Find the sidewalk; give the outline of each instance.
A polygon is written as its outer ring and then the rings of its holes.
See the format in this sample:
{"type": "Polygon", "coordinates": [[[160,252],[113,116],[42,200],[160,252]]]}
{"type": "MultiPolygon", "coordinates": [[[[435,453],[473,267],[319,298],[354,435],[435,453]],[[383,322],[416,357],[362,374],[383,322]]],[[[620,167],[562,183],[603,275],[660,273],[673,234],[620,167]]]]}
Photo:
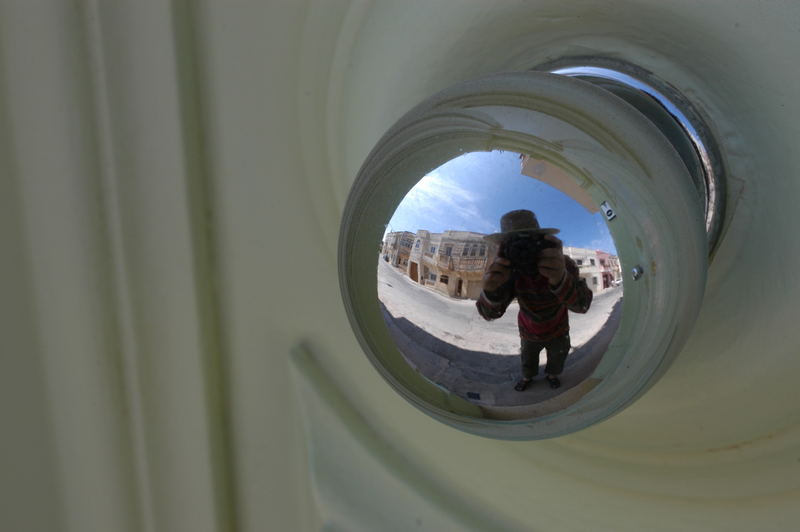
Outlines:
{"type": "Polygon", "coordinates": [[[519,378],[519,337],[516,321],[518,306],[514,301],[502,318],[488,323],[478,315],[474,301],[453,299],[418,284],[383,261],[378,262],[378,291],[382,312],[392,335],[409,364],[430,381],[469,401],[487,407],[515,407],[536,404],[539,410],[547,410],[547,404],[568,392],[591,375],[612,337],[620,320],[622,288],[617,288],[595,297],[589,312],[583,315],[570,313],[572,349],[566,363],[561,388],[553,390],[542,381],[545,352],[540,357],[540,376],[522,393],[512,389],[519,378]]]}

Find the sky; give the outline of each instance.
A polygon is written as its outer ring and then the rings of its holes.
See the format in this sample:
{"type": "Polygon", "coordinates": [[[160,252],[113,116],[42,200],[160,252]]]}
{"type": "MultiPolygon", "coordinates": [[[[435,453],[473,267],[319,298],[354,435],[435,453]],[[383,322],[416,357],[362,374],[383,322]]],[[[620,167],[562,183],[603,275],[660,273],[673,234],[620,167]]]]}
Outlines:
{"type": "Polygon", "coordinates": [[[533,178],[521,174],[521,163],[518,152],[493,151],[489,152],[470,152],[449,161],[422,178],[408,193],[398,206],[386,227],[386,231],[416,231],[422,228],[436,233],[448,230],[462,230],[486,233],[499,232],[499,218],[509,210],[528,209],[535,213],[541,227],[553,227],[561,230],[557,236],[568,246],[600,250],[616,255],[616,249],[601,212],[591,214],[576,201],[553,187],[533,178]]]}

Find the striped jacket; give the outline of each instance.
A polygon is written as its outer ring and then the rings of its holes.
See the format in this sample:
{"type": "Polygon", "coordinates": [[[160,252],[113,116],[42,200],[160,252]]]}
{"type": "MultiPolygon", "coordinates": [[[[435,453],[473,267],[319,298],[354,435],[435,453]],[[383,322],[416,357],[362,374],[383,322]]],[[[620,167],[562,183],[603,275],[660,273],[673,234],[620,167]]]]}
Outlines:
{"type": "Polygon", "coordinates": [[[515,297],[519,301],[518,325],[521,338],[532,341],[546,342],[568,334],[569,330],[568,310],[578,313],[588,312],[593,295],[583,279],[579,278],[578,267],[572,259],[565,256],[566,275],[559,286],[551,288],[547,278],[539,274],[515,276],[497,290],[488,294],[483,290],[476,304],[479,313],[486,321],[500,318],[515,297]]]}

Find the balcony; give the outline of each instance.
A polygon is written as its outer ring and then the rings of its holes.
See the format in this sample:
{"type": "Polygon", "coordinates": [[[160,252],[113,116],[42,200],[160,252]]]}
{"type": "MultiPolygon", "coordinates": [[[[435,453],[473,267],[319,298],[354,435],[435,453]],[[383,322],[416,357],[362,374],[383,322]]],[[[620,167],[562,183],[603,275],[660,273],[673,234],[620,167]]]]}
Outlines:
{"type": "Polygon", "coordinates": [[[439,268],[454,271],[462,271],[466,272],[483,271],[486,265],[486,257],[452,256],[440,255],[436,264],[439,268]]]}

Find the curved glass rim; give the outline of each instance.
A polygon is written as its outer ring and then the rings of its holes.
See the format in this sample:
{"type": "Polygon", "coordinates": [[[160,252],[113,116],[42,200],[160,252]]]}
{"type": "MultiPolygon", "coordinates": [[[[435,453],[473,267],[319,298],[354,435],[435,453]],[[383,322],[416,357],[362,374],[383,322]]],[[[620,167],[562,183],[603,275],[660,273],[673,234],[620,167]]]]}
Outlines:
{"type": "Polygon", "coordinates": [[[366,160],[351,190],[340,231],[340,282],[345,307],[359,342],[377,370],[404,398],[428,414],[459,429],[489,437],[508,439],[536,439],[556,436],[584,428],[619,411],[651,386],[669,365],[688,334],[702,298],[707,260],[702,213],[689,176],[671,147],[651,124],[630,106],[590,84],[565,77],[532,72],[503,74],[463,83],[436,95],[410,112],[384,136],[366,160]],[[387,333],[378,308],[374,276],[376,243],[380,241],[382,225],[418,176],[465,151],[482,151],[494,148],[536,154],[587,180],[590,188],[613,204],[618,216],[610,227],[625,273],[642,267],[644,274],[635,283],[632,274],[625,274],[626,291],[621,325],[600,365],[585,383],[590,388],[578,401],[551,415],[507,421],[486,418],[481,409],[430,384],[410,370],[387,333]],[[522,110],[542,111],[596,139],[606,152],[606,160],[598,153],[590,170],[575,166],[562,145],[526,132],[502,127],[501,119],[484,111],[489,107],[506,111],[517,118],[522,110]],[[654,168],[660,169],[660,179],[653,179],[654,168]],[[675,248],[682,250],[680,261],[675,255],[675,248]]]}

